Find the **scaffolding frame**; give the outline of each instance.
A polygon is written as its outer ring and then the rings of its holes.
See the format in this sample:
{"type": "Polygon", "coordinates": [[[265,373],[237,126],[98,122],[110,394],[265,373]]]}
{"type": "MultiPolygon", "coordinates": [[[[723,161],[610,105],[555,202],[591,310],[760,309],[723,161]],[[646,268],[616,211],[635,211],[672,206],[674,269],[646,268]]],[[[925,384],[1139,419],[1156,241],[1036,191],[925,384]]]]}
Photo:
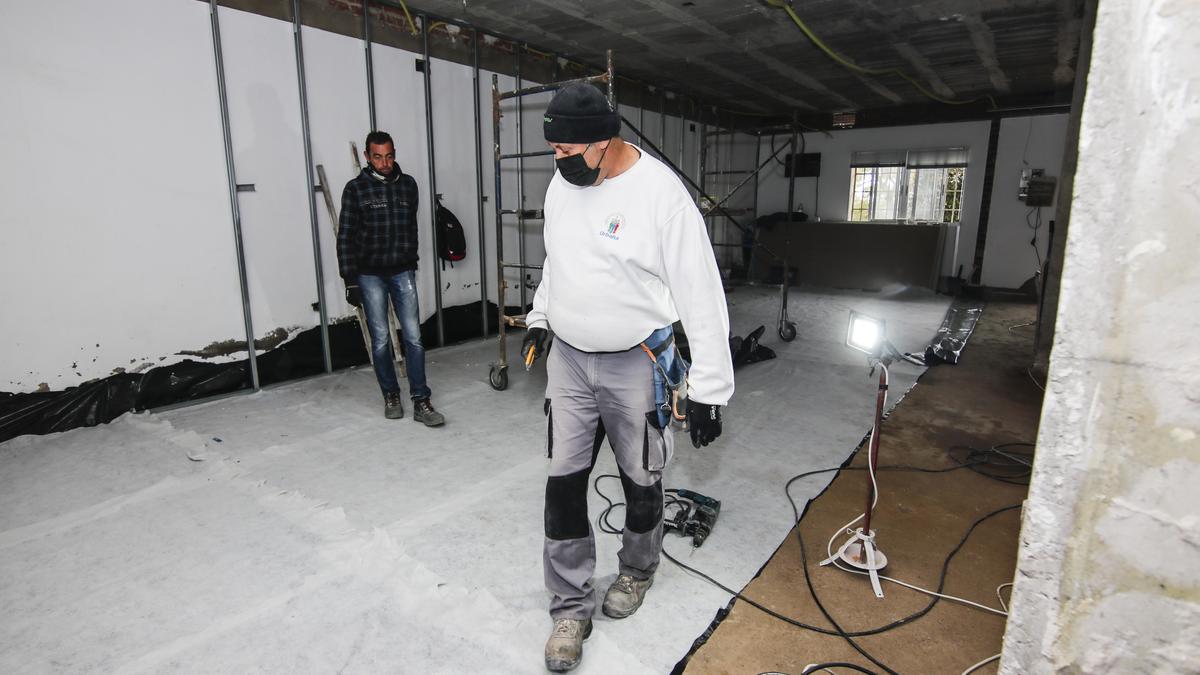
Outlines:
{"type": "MultiPolygon", "coordinates": [[[[790,142],[779,148],[764,160],[724,197],[717,199],[707,193],[702,184],[696,182],[673,162],[629,120],[622,116],[622,121],[634,134],[684,181],[697,191],[702,216],[707,219],[715,215],[724,217],[744,234],[750,231],[722,205],[739,190],[757,177],[766,166],[777,157],[782,150],[790,148],[795,155],[798,139],[798,127],[795,122],[781,129],[791,132],[790,142]]],[[[788,314],[788,304],[790,277],[787,259],[756,240],[752,243],[752,251],[761,251],[780,263],[782,267],[782,277],[780,287],[780,303],[776,326],[779,337],[786,342],[794,340],[797,334],[797,327],[788,314]]],[[[736,132],[732,131],[720,131],[708,132],[702,122],[698,155],[700,178],[704,182],[707,144],[705,139],[710,135],[736,132]]],[[[795,176],[793,171],[789,178],[788,197],[789,220],[794,209],[794,188],[795,176]]],[[[715,248],[726,247],[744,248],[744,244],[731,244],[711,242],[711,234],[710,241],[715,248]]],[[[756,137],[760,139],[762,134],[768,131],[778,131],[782,128],[777,126],[756,130],[756,137]]],[[[756,161],[759,154],[756,149],[756,161]]]]}
{"type": "Polygon", "coordinates": [[[499,358],[489,366],[489,384],[498,392],[508,387],[507,328],[526,328],[526,313],[510,315],[506,313],[505,297],[508,284],[504,272],[509,269],[518,269],[521,275],[521,313],[526,311],[525,271],[540,270],[544,267],[526,262],[524,239],[524,223],[528,220],[544,220],[544,210],[524,208],[524,194],[518,194],[517,208],[504,209],[502,195],[502,161],[514,160],[518,161],[518,193],[522,192],[524,159],[554,155],[554,150],[524,152],[521,134],[522,97],[558,90],[575,83],[606,84],[608,103],[616,111],[612,50],[606,51],[606,71],[598,75],[521,88],[519,78],[516,89],[502,92],[499,88],[498,75],[492,75],[493,122],[493,147],[495,204],[497,297],[499,358]],[[502,154],[500,128],[501,102],[515,98],[517,106],[518,153],[502,154]],[[519,243],[519,258],[517,262],[505,261],[503,248],[504,220],[505,215],[517,216],[519,243]]]}

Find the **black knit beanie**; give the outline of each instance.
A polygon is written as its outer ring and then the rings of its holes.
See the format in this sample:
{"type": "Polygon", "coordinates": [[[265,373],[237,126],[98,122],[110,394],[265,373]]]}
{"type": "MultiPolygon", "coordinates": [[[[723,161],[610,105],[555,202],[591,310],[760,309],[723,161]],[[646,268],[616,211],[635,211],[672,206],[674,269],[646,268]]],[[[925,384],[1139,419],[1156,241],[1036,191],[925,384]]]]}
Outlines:
{"type": "Polygon", "coordinates": [[[553,143],[591,143],[609,139],[619,135],[621,122],[620,116],[610,108],[606,97],[593,85],[586,83],[575,83],[562,88],[558,91],[549,104],[544,115],[544,136],[547,141],[553,143]]]}

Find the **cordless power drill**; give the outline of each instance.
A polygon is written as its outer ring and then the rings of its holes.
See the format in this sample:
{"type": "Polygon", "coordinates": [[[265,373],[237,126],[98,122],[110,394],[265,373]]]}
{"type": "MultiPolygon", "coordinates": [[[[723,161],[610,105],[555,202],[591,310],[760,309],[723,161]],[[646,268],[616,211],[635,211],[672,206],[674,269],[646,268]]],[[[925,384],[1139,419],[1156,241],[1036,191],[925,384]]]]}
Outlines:
{"type": "Polygon", "coordinates": [[[721,509],[721,502],[717,500],[686,489],[681,489],[676,492],[678,497],[689,500],[693,505],[685,519],[680,522],[672,523],[680,530],[683,535],[692,537],[693,548],[700,547],[715,526],[721,509]]]}

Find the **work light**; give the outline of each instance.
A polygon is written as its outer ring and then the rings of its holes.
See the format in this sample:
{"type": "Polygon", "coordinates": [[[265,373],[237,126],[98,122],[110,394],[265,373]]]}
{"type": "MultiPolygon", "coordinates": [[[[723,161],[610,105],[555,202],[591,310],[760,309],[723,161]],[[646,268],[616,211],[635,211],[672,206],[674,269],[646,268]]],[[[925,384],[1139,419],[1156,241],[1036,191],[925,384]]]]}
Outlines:
{"type": "Polygon", "coordinates": [[[885,321],[851,310],[846,339],[846,345],[859,351],[869,354],[878,354],[881,346],[886,337],[886,326],[885,321]]]}

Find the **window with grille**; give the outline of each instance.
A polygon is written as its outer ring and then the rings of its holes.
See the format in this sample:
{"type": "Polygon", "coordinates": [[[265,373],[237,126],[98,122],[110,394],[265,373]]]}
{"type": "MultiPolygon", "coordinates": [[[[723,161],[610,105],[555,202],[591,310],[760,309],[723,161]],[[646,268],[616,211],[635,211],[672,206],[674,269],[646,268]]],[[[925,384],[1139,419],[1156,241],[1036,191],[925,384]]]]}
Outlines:
{"type": "Polygon", "coordinates": [[[868,151],[853,153],[851,164],[851,184],[848,219],[852,221],[957,222],[961,220],[967,156],[966,148],[944,148],[927,150],[868,151]]]}

